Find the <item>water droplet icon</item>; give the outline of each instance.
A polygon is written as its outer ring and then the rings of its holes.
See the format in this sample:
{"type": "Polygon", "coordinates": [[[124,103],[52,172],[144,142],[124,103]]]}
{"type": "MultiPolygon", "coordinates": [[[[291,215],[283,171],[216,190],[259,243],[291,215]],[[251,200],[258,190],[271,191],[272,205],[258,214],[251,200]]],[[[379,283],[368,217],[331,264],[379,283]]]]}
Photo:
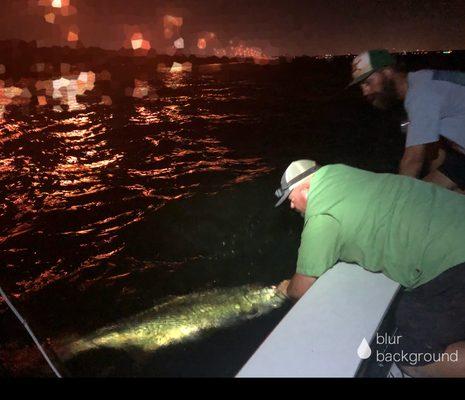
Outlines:
{"type": "Polygon", "coordinates": [[[368,359],[371,355],[372,352],[368,342],[367,342],[366,338],[363,338],[363,339],[357,350],[357,353],[360,358],[364,360],[364,359],[368,359]]]}

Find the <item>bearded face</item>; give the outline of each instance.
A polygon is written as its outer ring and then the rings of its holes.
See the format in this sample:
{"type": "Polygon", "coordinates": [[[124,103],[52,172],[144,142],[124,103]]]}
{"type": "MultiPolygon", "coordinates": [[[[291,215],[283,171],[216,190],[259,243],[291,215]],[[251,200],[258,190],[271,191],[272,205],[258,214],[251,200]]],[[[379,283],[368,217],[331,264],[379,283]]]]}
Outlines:
{"type": "Polygon", "coordinates": [[[375,107],[384,110],[388,109],[396,105],[399,101],[399,97],[397,93],[395,84],[392,78],[389,78],[382,73],[376,72],[366,79],[361,85],[363,94],[368,101],[375,107]]]}

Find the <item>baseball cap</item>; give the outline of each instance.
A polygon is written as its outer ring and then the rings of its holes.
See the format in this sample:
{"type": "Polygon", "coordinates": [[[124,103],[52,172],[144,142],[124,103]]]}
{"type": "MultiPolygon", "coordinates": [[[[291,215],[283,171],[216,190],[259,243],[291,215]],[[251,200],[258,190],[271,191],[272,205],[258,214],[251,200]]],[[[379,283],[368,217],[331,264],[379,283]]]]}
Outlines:
{"type": "Polygon", "coordinates": [[[288,197],[292,190],[301,183],[307,177],[314,173],[319,167],[315,161],[309,160],[299,160],[293,162],[288,166],[283,175],[281,179],[281,184],[280,188],[275,191],[275,196],[279,198],[278,202],[274,205],[277,207],[283,203],[288,197]]]}
{"type": "Polygon", "coordinates": [[[362,53],[355,57],[352,63],[352,77],[353,79],[349,86],[356,84],[361,82],[367,78],[373,73],[383,68],[391,66],[395,64],[395,59],[387,50],[383,49],[372,50],[366,51],[362,53]]]}

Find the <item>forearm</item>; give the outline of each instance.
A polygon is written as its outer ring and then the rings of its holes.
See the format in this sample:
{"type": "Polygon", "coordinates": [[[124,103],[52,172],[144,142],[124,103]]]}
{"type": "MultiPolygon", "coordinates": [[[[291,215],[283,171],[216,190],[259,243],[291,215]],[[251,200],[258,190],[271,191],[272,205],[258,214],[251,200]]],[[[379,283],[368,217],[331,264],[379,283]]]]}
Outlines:
{"type": "Polygon", "coordinates": [[[287,296],[294,300],[300,299],[305,293],[313,284],[317,278],[313,277],[306,276],[299,274],[295,274],[292,279],[291,279],[287,288],[287,296]]]}
{"type": "Polygon", "coordinates": [[[417,160],[402,159],[400,163],[399,170],[399,174],[401,175],[410,176],[416,178],[420,175],[423,165],[423,161],[417,160]]]}

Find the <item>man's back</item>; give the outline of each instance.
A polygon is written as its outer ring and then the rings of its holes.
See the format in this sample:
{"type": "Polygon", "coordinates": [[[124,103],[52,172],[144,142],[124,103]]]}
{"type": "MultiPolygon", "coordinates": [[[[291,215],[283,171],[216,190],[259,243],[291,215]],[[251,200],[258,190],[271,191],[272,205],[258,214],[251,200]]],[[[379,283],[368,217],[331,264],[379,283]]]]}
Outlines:
{"type": "Polygon", "coordinates": [[[422,70],[408,74],[408,90],[404,105],[409,115],[410,123],[407,134],[406,147],[410,146],[429,143],[437,141],[440,135],[446,137],[465,149],[465,74],[457,71],[427,70],[422,70]]]}
{"type": "Polygon", "coordinates": [[[413,288],[427,282],[445,270],[465,260],[465,225],[462,221],[465,210],[465,197],[436,186],[407,177],[389,174],[377,174],[341,165],[330,165],[321,168],[312,179],[298,264],[304,269],[306,264],[310,265],[311,252],[326,252],[329,266],[333,252],[336,258],[348,262],[355,262],[369,270],[384,273],[404,286],[413,288]],[[332,232],[324,239],[326,244],[320,243],[320,251],[317,247],[308,252],[301,247],[314,247],[315,233],[309,234],[312,229],[321,232],[332,232]]]}

